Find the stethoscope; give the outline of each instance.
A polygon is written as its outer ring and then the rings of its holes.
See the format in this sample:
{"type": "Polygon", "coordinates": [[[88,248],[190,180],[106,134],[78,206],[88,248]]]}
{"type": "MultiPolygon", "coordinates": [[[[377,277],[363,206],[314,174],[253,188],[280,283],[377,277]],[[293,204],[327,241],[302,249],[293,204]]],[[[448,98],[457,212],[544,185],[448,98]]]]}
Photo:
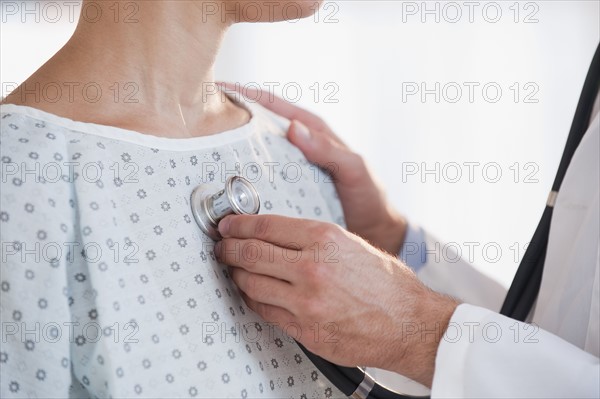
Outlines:
{"type": "MultiPolygon", "coordinates": [[[[501,314],[523,321],[527,318],[536,300],[540,287],[549,233],[551,216],[561,183],[575,151],[587,129],[596,96],[600,87],[600,45],[594,55],[583,89],[555,180],[547,202],[545,211],[518,269],[501,310],[501,314]]],[[[203,185],[196,188],[191,195],[191,204],[193,215],[201,230],[213,240],[221,240],[217,227],[220,220],[229,214],[257,214],[260,209],[260,197],[257,191],[249,181],[238,175],[227,178],[224,189],[216,192],[203,185]]],[[[393,391],[376,382],[362,367],[345,367],[334,364],[310,352],[299,343],[297,344],[314,364],[341,392],[354,399],[391,399],[426,398],[430,396],[414,396],[393,391]]]]}

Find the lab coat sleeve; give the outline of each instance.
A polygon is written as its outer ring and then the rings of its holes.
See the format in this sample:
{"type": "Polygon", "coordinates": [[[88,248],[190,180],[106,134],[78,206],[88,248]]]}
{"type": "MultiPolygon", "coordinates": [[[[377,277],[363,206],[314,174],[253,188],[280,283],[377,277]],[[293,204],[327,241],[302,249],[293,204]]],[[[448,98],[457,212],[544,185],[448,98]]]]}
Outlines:
{"type": "Polygon", "coordinates": [[[545,397],[574,397],[583,398],[600,396],[600,368],[599,359],[555,335],[530,324],[519,322],[483,308],[462,303],[455,311],[437,353],[431,398],[454,397],[545,397]]]}
{"type": "Polygon", "coordinates": [[[429,234],[424,233],[424,245],[419,249],[426,252],[421,256],[425,259],[425,264],[417,270],[417,275],[421,281],[434,290],[443,293],[453,296],[461,301],[499,312],[507,291],[503,286],[478,270],[472,265],[455,253],[452,247],[446,246],[429,234]]]}

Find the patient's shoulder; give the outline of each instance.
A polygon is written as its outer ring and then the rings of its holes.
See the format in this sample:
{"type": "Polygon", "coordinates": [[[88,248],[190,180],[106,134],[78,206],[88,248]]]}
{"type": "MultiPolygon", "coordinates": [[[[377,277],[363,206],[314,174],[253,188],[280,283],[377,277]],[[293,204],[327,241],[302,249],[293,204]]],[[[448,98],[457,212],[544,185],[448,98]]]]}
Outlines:
{"type": "Polygon", "coordinates": [[[64,143],[64,128],[54,125],[43,117],[44,112],[25,106],[10,104],[4,104],[0,106],[0,133],[2,140],[2,144],[4,148],[3,153],[8,151],[7,146],[12,144],[11,153],[18,153],[25,148],[31,148],[38,145],[42,148],[59,147],[64,143]],[[22,144],[17,146],[16,142],[22,144]]]}
{"type": "Polygon", "coordinates": [[[2,194],[4,211],[8,212],[9,208],[20,214],[24,209],[37,207],[38,211],[48,210],[47,215],[55,215],[58,210],[64,207],[65,212],[71,213],[72,204],[71,187],[73,179],[69,172],[74,169],[69,167],[69,158],[64,128],[53,126],[42,119],[34,117],[26,112],[25,107],[10,105],[3,105],[0,109],[1,175],[2,194]],[[18,201],[24,202],[19,206],[18,201]]]}

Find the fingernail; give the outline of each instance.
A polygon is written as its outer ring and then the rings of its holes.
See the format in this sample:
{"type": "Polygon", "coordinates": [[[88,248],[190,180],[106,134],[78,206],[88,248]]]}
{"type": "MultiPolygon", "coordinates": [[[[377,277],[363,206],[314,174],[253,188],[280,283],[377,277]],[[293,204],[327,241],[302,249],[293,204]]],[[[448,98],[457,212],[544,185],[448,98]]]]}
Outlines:
{"type": "Polygon", "coordinates": [[[309,129],[302,123],[296,120],[295,119],[292,123],[294,124],[296,134],[302,141],[306,142],[310,141],[311,137],[311,135],[309,129]]]}
{"type": "Polygon", "coordinates": [[[228,234],[229,231],[230,219],[231,218],[227,217],[222,220],[221,220],[219,224],[218,229],[221,235],[224,237],[228,234]]]}
{"type": "Polygon", "coordinates": [[[221,249],[222,243],[221,241],[218,241],[215,245],[213,250],[216,257],[219,258],[221,253],[221,249]]]}

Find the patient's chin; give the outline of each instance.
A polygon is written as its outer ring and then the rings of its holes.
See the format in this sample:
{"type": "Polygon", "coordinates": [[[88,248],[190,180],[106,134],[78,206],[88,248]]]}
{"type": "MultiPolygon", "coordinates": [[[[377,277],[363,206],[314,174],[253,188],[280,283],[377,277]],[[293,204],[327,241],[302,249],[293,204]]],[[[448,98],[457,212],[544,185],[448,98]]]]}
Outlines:
{"type": "Polygon", "coordinates": [[[227,16],[237,22],[273,22],[297,20],[309,17],[315,14],[322,4],[324,0],[278,0],[272,1],[235,0],[223,3],[222,10],[227,16]]]}

